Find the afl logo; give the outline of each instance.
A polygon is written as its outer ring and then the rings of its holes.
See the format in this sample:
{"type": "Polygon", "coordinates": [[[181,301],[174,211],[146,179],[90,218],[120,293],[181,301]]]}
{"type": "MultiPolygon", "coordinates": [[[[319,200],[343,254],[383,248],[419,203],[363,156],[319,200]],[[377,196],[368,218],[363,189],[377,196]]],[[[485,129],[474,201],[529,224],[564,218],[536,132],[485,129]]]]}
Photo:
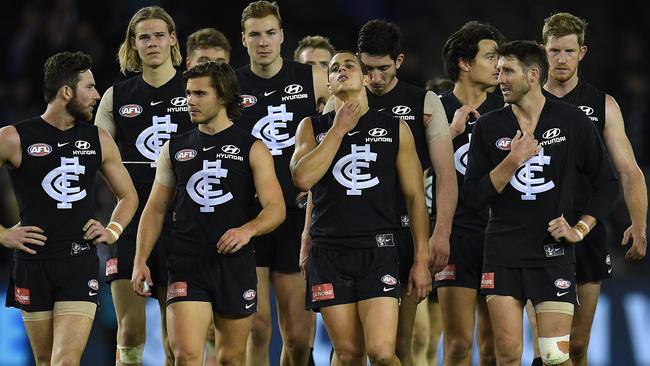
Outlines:
{"type": "Polygon", "coordinates": [[[382,137],[387,135],[387,131],[385,129],[381,128],[374,128],[368,131],[369,135],[375,137],[382,137]]]}
{"type": "Polygon", "coordinates": [[[256,295],[256,291],[252,289],[249,289],[243,293],[243,298],[248,301],[255,299],[256,295]]]}
{"type": "Polygon", "coordinates": [[[592,115],[594,111],[594,109],[588,106],[579,106],[578,108],[580,109],[588,116],[592,115]]]}
{"type": "Polygon", "coordinates": [[[95,279],[91,279],[93,280],[88,281],[88,287],[92,289],[93,290],[97,291],[99,289],[99,285],[97,280],[95,279]]]}
{"type": "Polygon", "coordinates": [[[571,282],[567,280],[560,278],[561,279],[557,279],[554,283],[555,286],[560,289],[566,289],[570,287],[571,286],[571,282]]]}
{"type": "Polygon", "coordinates": [[[141,114],[143,110],[141,106],[136,104],[129,104],[122,106],[119,110],[119,114],[124,117],[128,118],[132,118],[137,116],[141,114]]]}
{"type": "Polygon", "coordinates": [[[400,105],[392,108],[392,112],[395,114],[400,115],[405,115],[411,112],[411,108],[410,108],[407,106],[400,105]]]}
{"type": "Polygon", "coordinates": [[[181,162],[188,161],[194,158],[197,154],[196,150],[190,149],[184,149],[179,151],[175,154],[175,158],[176,160],[181,162]]]}
{"type": "Polygon", "coordinates": [[[496,147],[501,150],[507,151],[511,149],[511,145],[512,139],[510,138],[502,138],[496,141],[496,147]]]}
{"type": "Polygon", "coordinates": [[[284,92],[288,94],[295,94],[300,93],[303,89],[304,88],[300,85],[296,84],[292,84],[285,87],[284,92]]]}
{"type": "Polygon", "coordinates": [[[37,143],[28,147],[27,152],[31,155],[36,157],[40,157],[48,155],[52,152],[52,148],[50,145],[43,143],[37,143]]]}
{"type": "Polygon", "coordinates": [[[187,105],[187,98],[185,97],[176,97],[171,100],[171,104],[177,107],[179,107],[187,105]]]}
{"type": "Polygon", "coordinates": [[[78,149],[82,150],[86,150],[90,148],[90,143],[86,141],[82,140],[77,140],[75,143],[75,147],[78,149]]]}
{"type": "Polygon", "coordinates": [[[222,147],[222,151],[228,154],[238,154],[240,151],[241,150],[237,147],[233,145],[226,145],[222,147]]]}
{"type": "Polygon", "coordinates": [[[558,128],[551,128],[543,133],[542,137],[545,139],[551,139],[557,137],[561,132],[562,131],[558,128]]]}
{"type": "Polygon", "coordinates": [[[241,95],[241,107],[243,108],[247,108],[252,106],[256,104],[257,103],[257,99],[255,96],[249,95],[241,95]]]}
{"type": "Polygon", "coordinates": [[[396,278],[390,275],[386,274],[381,278],[381,282],[382,282],[388,285],[396,285],[397,283],[397,282],[396,278]]]}

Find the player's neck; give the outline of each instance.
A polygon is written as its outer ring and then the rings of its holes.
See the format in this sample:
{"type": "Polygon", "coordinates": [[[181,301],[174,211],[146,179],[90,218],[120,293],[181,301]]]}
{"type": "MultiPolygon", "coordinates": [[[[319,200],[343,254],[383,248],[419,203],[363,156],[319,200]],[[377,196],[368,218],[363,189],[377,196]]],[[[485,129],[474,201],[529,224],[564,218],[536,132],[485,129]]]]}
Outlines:
{"type": "Polygon", "coordinates": [[[355,100],[355,99],[359,101],[360,107],[363,116],[369,109],[367,95],[364,87],[361,91],[353,91],[343,92],[335,96],[335,110],[338,112],[342,105],[346,101],[355,100]]]}
{"type": "Polygon", "coordinates": [[[579,80],[578,76],[577,69],[575,73],[568,81],[560,81],[549,77],[547,81],[544,86],[545,90],[559,98],[563,97],[574,89],[578,84],[579,80]]]}
{"type": "Polygon", "coordinates": [[[251,61],[250,63],[251,71],[257,76],[265,79],[269,79],[276,75],[281,70],[283,65],[283,61],[282,57],[278,56],[273,62],[267,65],[258,64],[251,61]]]}
{"type": "Polygon", "coordinates": [[[453,93],[454,95],[462,105],[467,105],[475,109],[479,107],[487,98],[487,91],[480,85],[472,83],[465,81],[459,81],[454,84],[453,93]]]}
{"type": "Polygon", "coordinates": [[[55,100],[54,102],[48,104],[45,112],[40,116],[44,121],[60,130],[64,131],[74,127],[75,123],[75,118],[66,111],[65,106],[60,104],[60,102],[55,100]]]}
{"type": "Polygon", "coordinates": [[[515,104],[512,104],[512,109],[522,130],[531,133],[533,132],[539,120],[541,113],[546,101],[546,99],[541,92],[541,88],[537,87],[538,88],[533,88],[515,104]]]}
{"type": "Polygon", "coordinates": [[[144,81],[148,84],[156,88],[162,86],[170,80],[175,76],[176,70],[173,65],[170,58],[162,64],[156,67],[152,67],[143,65],[143,71],[142,76],[144,81]]]}
{"type": "Polygon", "coordinates": [[[224,110],[221,112],[211,120],[207,123],[198,125],[198,129],[203,133],[210,135],[216,134],[224,130],[233,125],[233,121],[229,120],[227,115],[224,110]]]}

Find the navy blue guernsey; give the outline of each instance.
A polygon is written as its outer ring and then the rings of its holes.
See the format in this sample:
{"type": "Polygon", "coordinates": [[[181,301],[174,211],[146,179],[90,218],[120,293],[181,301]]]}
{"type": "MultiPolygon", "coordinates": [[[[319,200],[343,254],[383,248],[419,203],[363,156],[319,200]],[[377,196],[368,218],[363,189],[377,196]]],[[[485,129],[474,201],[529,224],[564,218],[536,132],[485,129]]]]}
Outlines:
{"type": "MultiPolygon", "coordinates": [[[[579,79],[578,83],[574,89],[561,98],[557,97],[545,90],[543,90],[544,95],[549,99],[564,102],[576,106],[583,111],[596,127],[602,139],[605,123],[605,108],[606,94],[588,83],[584,82],[579,79]]],[[[577,191],[574,204],[576,212],[581,213],[584,209],[587,203],[588,198],[593,194],[593,187],[588,177],[581,175],[577,183],[579,188],[577,191]]]]}
{"type": "MultiPolygon", "coordinates": [[[[463,190],[464,177],[467,164],[469,145],[476,120],[473,116],[470,116],[470,120],[466,123],[466,127],[463,133],[455,137],[452,141],[454,153],[454,162],[457,176],[458,190],[458,200],[453,222],[453,229],[478,233],[482,233],[487,225],[489,213],[487,208],[476,210],[468,206],[463,190]]],[[[450,124],[453,120],[455,112],[463,106],[451,90],[440,97],[445,113],[450,124]]],[[[502,108],[504,105],[503,97],[492,93],[487,93],[487,98],[476,110],[482,115],[494,110],[502,108]]],[[[432,176],[432,185],[435,186],[435,177],[432,176]]],[[[435,211],[432,212],[432,220],[435,220],[435,211]]],[[[433,203],[435,203],[435,196],[431,195],[433,203]]]]}
{"type": "Polygon", "coordinates": [[[315,105],[315,97],[312,66],[302,64],[287,60],[283,60],[283,65],[280,71],[269,79],[262,78],[252,73],[250,64],[236,70],[240,85],[242,100],[242,115],[235,123],[265,143],[273,156],[276,174],[282,189],[286,205],[290,207],[296,207],[296,197],[298,192],[293,184],[289,167],[295,146],[295,135],[297,127],[302,119],[317,113],[315,105]]]}
{"type": "MultiPolygon", "coordinates": [[[[379,246],[374,235],[393,231],[397,228],[395,208],[397,176],[396,162],[399,145],[399,125],[393,117],[371,109],[358,120],[356,127],[344,137],[330,167],[323,177],[312,188],[314,206],[312,214],[311,238],[314,246],[365,248],[379,246]]],[[[322,115],[312,117],[315,140],[320,143],[333,124],[335,111],[322,115]]]]}
{"type": "Polygon", "coordinates": [[[37,226],[43,229],[47,240],[45,246],[25,245],[36,250],[36,255],[27,254],[22,251],[15,251],[15,257],[24,260],[59,259],[81,254],[95,253],[95,246],[83,239],[83,225],[94,216],[95,178],[102,161],[102,154],[97,127],[84,122],[76,122],[72,128],[62,131],[46,122],[40,116],[32,119],[14,124],[20,138],[22,157],[21,167],[9,170],[20,212],[20,221],[22,226],[37,226]]]}
{"type": "MultiPolygon", "coordinates": [[[[208,257],[217,255],[217,243],[222,235],[229,229],[239,227],[250,221],[253,217],[255,189],[249,158],[251,147],[256,140],[247,132],[234,125],[214,135],[208,135],[196,129],[171,137],[169,153],[171,164],[176,177],[176,187],[175,218],[170,255],[183,256],[208,257]]],[[[252,250],[252,246],[246,244],[240,252],[252,250]]]]}
{"type": "MultiPolygon", "coordinates": [[[[121,156],[134,184],[139,196],[139,213],[147,202],[154,181],[156,161],[162,147],[171,136],[194,128],[190,120],[182,75],[181,71],[176,71],[175,76],[162,86],[154,87],[145,82],[140,74],[114,85],[113,90],[113,116],[116,126],[115,140],[120,150],[121,156]]],[[[138,222],[136,218],[127,228],[135,234],[138,222]]]]}
{"type": "Polygon", "coordinates": [[[540,267],[564,265],[575,262],[574,244],[555,241],[547,231],[549,221],[563,214],[569,224],[573,225],[577,220],[573,214],[573,202],[578,174],[586,174],[594,184],[594,193],[589,199],[585,212],[601,220],[610,212],[618,193],[618,183],[612,167],[595,127],[578,108],[564,103],[546,100],[534,133],[541,146],[540,152],[531,158],[518,169],[500,195],[496,192],[489,174],[510,152],[511,140],[520,127],[510,106],[489,113],[480,117],[475,126],[470,144],[468,164],[465,177],[464,192],[468,204],[475,208],[488,204],[491,212],[485,235],[484,263],[512,267],[540,267]]]}

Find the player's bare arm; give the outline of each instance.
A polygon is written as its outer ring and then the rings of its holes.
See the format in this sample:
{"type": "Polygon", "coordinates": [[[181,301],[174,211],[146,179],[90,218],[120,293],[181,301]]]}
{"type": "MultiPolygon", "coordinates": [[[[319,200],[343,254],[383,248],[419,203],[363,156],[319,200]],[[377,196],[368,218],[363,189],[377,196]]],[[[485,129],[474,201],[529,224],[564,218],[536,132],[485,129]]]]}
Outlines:
{"type": "Polygon", "coordinates": [[[313,209],[313,198],[310,190],[308,193],[305,210],[305,223],[303,231],[301,235],[301,244],[299,260],[299,265],[304,279],[307,279],[309,256],[310,251],[312,245],[310,232],[311,226],[311,217],[313,209]]]}
{"type": "Polygon", "coordinates": [[[115,139],[116,133],[116,125],[114,121],[113,114],[113,86],[106,90],[100,102],[95,118],[95,125],[103,129],[107,132],[115,139]]]}
{"type": "Polygon", "coordinates": [[[495,189],[498,193],[502,192],[518,168],[541,150],[538,141],[528,133],[518,130],[512,140],[510,152],[506,158],[490,172],[490,179],[495,189]]]}
{"type": "Polygon", "coordinates": [[[410,273],[407,294],[410,295],[414,290],[419,302],[430,293],[432,286],[429,268],[429,257],[427,241],[428,223],[428,218],[422,182],[422,171],[416,153],[414,140],[408,126],[404,121],[400,121],[400,141],[396,164],[398,176],[409,214],[414,246],[414,263],[410,273]]]}
{"type": "Polygon", "coordinates": [[[603,137],[614,166],[619,176],[623,190],[625,200],[631,220],[631,226],[626,230],[622,239],[621,245],[627,245],[632,239],[632,245],[625,255],[625,260],[641,260],[646,256],[647,241],[646,237],[647,199],[647,189],[644,176],[635,159],[631,145],[625,133],[623,117],[619,106],[613,97],[606,95],[605,114],[606,116],[603,137]]]}
{"type": "MultiPolygon", "coordinates": [[[[0,226],[0,244],[10,249],[14,249],[21,250],[33,255],[37,252],[25,246],[25,244],[31,244],[43,246],[47,238],[41,228],[34,226],[26,226],[24,227],[19,224],[11,228],[7,228],[0,226]]],[[[19,167],[21,163],[22,157],[20,145],[20,138],[14,126],[7,126],[0,129],[0,168],[7,163],[15,168],[19,167]]]]}
{"type": "Polygon", "coordinates": [[[258,198],[262,207],[262,209],[255,219],[252,220],[240,227],[227,230],[222,236],[217,244],[218,253],[234,253],[250,242],[251,237],[262,235],[271,232],[276,228],[285,220],[286,208],[281,188],[275,173],[272,156],[264,144],[260,141],[256,141],[251,148],[249,159],[258,198]]]}
{"type": "Polygon", "coordinates": [[[146,262],[160,235],[165,219],[168,210],[172,202],[176,183],[176,179],[172,169],[169,157],[169,141],[163,145],[157,162],[156,175],[151,193],[143,210],[137,231],[136,248],[133,271],[131,281],[134,291],[141,296],[150,296],[151,293],[148,288],[152,286],[153,284],[146,262]],[[148,287],[142,286],[145,281],[148,287]]]}

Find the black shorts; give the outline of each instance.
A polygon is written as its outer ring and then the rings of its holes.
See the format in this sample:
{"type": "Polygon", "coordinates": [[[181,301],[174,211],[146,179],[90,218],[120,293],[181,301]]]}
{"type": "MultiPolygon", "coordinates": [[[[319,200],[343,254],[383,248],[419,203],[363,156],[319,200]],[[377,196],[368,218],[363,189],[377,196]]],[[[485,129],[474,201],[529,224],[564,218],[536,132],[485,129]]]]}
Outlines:
{"type": "Polygon", "coordinates": [[[578,283],[591,282],[597,282],[611,278],[612,269],[610,257],[607,247],[607,233],[603,223],[598,223],[585,238],[582,242],[575,245],[576,265],[576,280],[578,283]]]}
{"type": "Polygon", "coordinates": [[[254,243],[257,267],[268,267],[273,271],[288,273],[295,273],[300,272],[299,263],[299,258],[301,242],[301,235],[304,228],[305,214],[305,210],[292,207],[287,207],[285,221],[272,232],[268,234],[255,238],[254,243]]]}
{"type": "MultiPolygon", "coordinates": [[[[110,256],[106,262],[106,283],[110,284],[113,280],[122,279],[130,280],[132,276],[136,246],[136,233],[126,232],[118,238],[117,242],[110,246],[110,256]]],[[[172,236],[171,225],[164,225],[159,238],[147,261],[151,276],[154,285],[164,289],[167,285],[167,262],[168,252],[172,236]]]]}
{"type": "Polygon", "coordinates": [[[169,283],[167,293],[167,304],[183,301],[193,301],[210,302],[214,312],[226,317],[238,317],[247,316],[255,313],[257,309],[257,281],[255,259],[252,250],[242,250],[242,252],[228,255],[220,255],[207,259],[199,259],[192,257],[181,257],[173,256],[169,257],[169,283]]]}
{"type": "Polygon", "coordinates": [[[409,227],[407,227],[396,231],[399,266],[399,278],[401,283],[408,283],[410,272],[414,262],[414,248],[412,234],[409,227]]]}
{"type": "Polygon", "coordinates": [[[85,255],[63,259],[36,261],[18,259],[13,261],[10,280],[7,293],[6,302],[6,307],[15,307],[27,312],[52,311],[55,302],[68,301],[84,301],[98,304],[99,288],[99,259],[94,251],[85,255]]]}
{"type": "Polygon", "coordinates": [[[484,233],[474,233],[457,231],[452,231],[450,239],[450,255],[448,265],[441,271],[435,274],[434,279],[434,287],[461,287],[480,290],[483,261],[484,233]]]}
{"type": "Polygon", "coordinates": [[[358,249],[342,248],[326,248],[314,246],[311,250],[308,271],[306,298],[306,308],[318,311],[321,308],[335,305],[353,303],[372,298],[381,297],[400,298],[400,285],[398,277],[398,259],[397,248],[393,246],[380,248],[362,248],[358,249]]]}
{"type": "Polygon", "coordinates": [[[574,264],[569,264],[560,266],[531,268],[515,268],[484,264],[481,283],[481,294],[486,296],[491,295],[510,296],[524,301],[530,300],[535,304],[546,301],[566,302],[576,304],[577,297],[574,264]]]}

